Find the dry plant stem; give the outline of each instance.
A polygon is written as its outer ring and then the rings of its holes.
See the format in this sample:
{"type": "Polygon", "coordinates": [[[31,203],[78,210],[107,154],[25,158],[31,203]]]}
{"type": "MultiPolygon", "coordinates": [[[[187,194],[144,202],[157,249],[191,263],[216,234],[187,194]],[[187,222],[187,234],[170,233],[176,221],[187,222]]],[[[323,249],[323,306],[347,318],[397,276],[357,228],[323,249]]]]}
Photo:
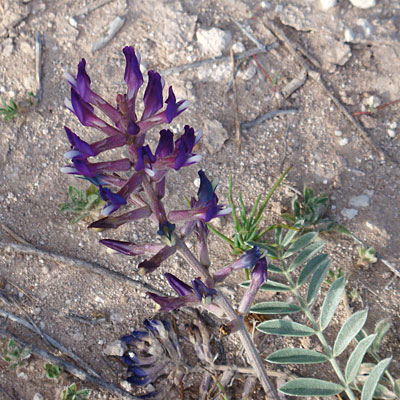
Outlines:
{"type": "Polygon", "coordinates": [[[38,249],[32,246],[4,242],[0,242],[0,249],[7,250],[11,250],[18,253],[24,254],[28,254],[40,257],[79,269],[94,273],[98,275],[118,281],[139,290],[151,291],[160,295],[165,295],[165,294],[152,286],[148,284],[131,278],[117,271],[113,271],[97,263],[91,263],[77,258],[73,258],[43,250],[38,249]]]}
{"type": "Polygon", "coordinates": [[[310,311],[310,309],[304,301],[299,292],[289,272],[287,272],[287,266],[284,260],[280,258],[283,268],[285,276],[290,285],[291,289],[304,313],[310,322],[315,332],[315,334],[319,340],[323,348],[325,353],[328,357],[332,367],[344,388],[346,393],[350,400],[356,400],[356,397],[350,387],[347,383],[339,366],[339,365],[333,355],[331,347],[326,340],[324,335],[320,329],[319,325],[310,311]]]}
{"type": "MultiPolygon", "coordinates": [[[[277,391],[267,374],[254,344],[247,331],[242,317],[237,314],[229,302],[218,289],[217,294],[214,298],[214,302],[224,311],[229,320],[237,322],[238,329],[237,333],[251,365],[254,369],[255,373],[259,380],[266,394],[276,400],[280,399],[277,391]]],[[[179,239],[177,241],[177,251],[194,270],[204,279],[206,286],[208,281],[212,282],[212,279],[209,273],[188,248],[183,240],[179,239]]]]}
{"type": "Polygon", "coordinates": [[[43,85],[42,64],[42,53],[43,55],[42,46],[42,41],[40,32],[38,31],[36,34],[36,41],[35,62],[35,73],[36,81],[38,86],[38,90],[36,96],[38,104],[39,103],[41,102],[43,95],[43,85]]]}
{"type": "Polygon", "coordinates": [[[57,357],[41,348],[37,346],[31,345],[23,341],[8,331],[1,329],[0,332],[0,337],[7,339],[11,338],[15,340],[16,343],[23,347],[30,347],[33,354],[55,365],[62,367],[67,372],[81,380],[102,388],[116,394],[123,395],[123,399],[138,400],[138,397],[134,396],[112,383],[100,378],[91,375],[79,368],[59,357],[57,357]]]}
{"type": "MultiPolygon", "coordinates": [[[[179,73],[188,70],[200,67],[200,66],[208,64],[212,64],[222,62],[230,62],[230,56],[218,56],[218,57],[206,59],[187,64],[184,64],[179,66],[166,69],[161,71],[162,76],[165,76],[171,74],[179,73]]],[[[279,44],[275,41],[274,43],[267,45],[262,48],[257,47],[241,53],[235,54],[235,59],[236,61],[248,58],[254,54],[259,54],[266,53],[272,49],[276,48],[279,44]]]]}
{"type": "MultiPolygon", "coordinates": [[[[79,357],[65,347],[47,334],[41,330],[40,334],[49,344],[60,351],[65,354],[73,360],[79,365],[95,377],[99,377],[99,375],[79,357]]],[[[36,328],[26,320],[20,317],[14,315],[0,308],[0,316],[4,317],[25,327],[33,332],[38,333],[36,328]]]]}
{"type": "Polygon", "coordinates": [[[281,110],[277,109],[279,110],[274,110],[261,115],[255,119],[251,121],[245,122],[241,124],[241,128],[246,130],[257,125],[261,124],[267,120],[277,116],[284,115],[293,114],[297,114],[299,110],[295,109],[283,109],[281,110]]]}
{"type": "Polygon", "coordinates": [[[240,152],[241,144],[241,128],[239,110],[238,97],[238,93],[236,79],[236,64],[233,50],[231,48],[230,52],[232,67],[232,76],[233,84],[232,84],[234,96],[234,102],[235,124],[235,131],[236,135],[235,135],[237,150],[238,148],[238,152],[240,152]]]}

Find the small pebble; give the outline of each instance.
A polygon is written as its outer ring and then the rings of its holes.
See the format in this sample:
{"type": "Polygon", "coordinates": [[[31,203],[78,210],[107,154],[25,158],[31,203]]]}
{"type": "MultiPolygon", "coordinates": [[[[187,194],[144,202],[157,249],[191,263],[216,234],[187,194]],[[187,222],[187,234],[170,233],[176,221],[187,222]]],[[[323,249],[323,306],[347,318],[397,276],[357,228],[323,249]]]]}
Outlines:
{"type": "Polygon", "coordinates": [[[350,208],[345,208],[341,210],[341,214],[346,218],[350,220],[354,218],[354,217],[358,215],[358,210],[350,208]]]}
{"type": "Polygon", "coordinates": [[[80,341],[84,340],[84,336],[81,332],[77,332],[73,335],[73,339],[76,341],[80,341]]]}
{"type": "Polygon", "coordinates": [[[198,188],[200,187],[200,178],[196,178],[193,182],[194,186],[198,188]]]}
{"type": "Polygon", "coordinates": [[[17,377],[27,381],[28,379],[28,377],[26,373],[24,372],[19,372],[17,375],[17,377]]]}
{"type": "Polygon", "coordinates": [[[117,340],[110,343],[104,348],[103,352],[105,355],[112,356],[117,356],[121,357],[128,350],[127,345],[119,340],[117,340]]]}
{"type": "Polygon", "coordinates": [[[335,0],[320,0],[320,5],[323,10],[327,10],[332,8],[336,6],[337,1],[335,0]]]}
{"type": "Polygon", "coordinates": [[[349,202],[350,206],[357,208],[364,207],[368,207],[370,202],[370,198],[367,195],[363,194],[364,195],[355,196],[351,197],[349,202]]]}
{"type": "Polygon", "coordinates": [[[334,136],[341,137],[342,135],[342,131],[338,130],[335,130],[334,134],[336,135],[334,136]]]}
{"type": "Polygon", "coordinates": [[[388,136],[392,138],[394,138],[396,135],[396,131],[392,129],[388,129],[387,132],[388,136]]]}
{"type": "Polygon", "coordinates": [[[365,102],[368,106],[372,108],[373,107],[377,108],[376,107],[380,106],[381,102],[381,99],[377,96],[373,95],[373,96],[368,97],[366,101],[365,102]]]}
{"type": "Polygon", "coordinates": [[[388,124],[389,128],[392,129],[396,129],[398,125],[396,121],[393,122],[388,124]]]}
{"type": "Polygon", "coordinates": [[[345,28],[344,37],[346,42],[352,42],[355,38],[355,34],[353,30],[347,28],[346,30],[345,28]]]}
{"type": "Polygon", "coordinates": [[[232,45],[232,49],[234,53],[240,53],[245,51],[245,47],[243,43],[241,42],[236,42],[232,45]]]}
{"type": "Polygon", "coordinates": [[[42,396],[40,393],[35,393],[35,394],[32,399],[33,400],[44,400],[43,394],[42,396]]]}
{"type": "Polygon", "coordinates": [[[365,9],[370,8],[376,5],[376,0],[350,0],[350,3],[355,7],[365,9]]]}
{"type": "Polygon", "coordinates": [[[369,21],[363,18],[361,18],[357,20],[357,25],[361,27],[363,31],[365,37],[369,37],[372,34],[373,28],[369,21]]]}
{"type": "Polygon", "coordinates": [[[340,146],[344,146],[348,144],[349,143],[349,139],[347,138],[341,138],[339,141],[340,146]]]}

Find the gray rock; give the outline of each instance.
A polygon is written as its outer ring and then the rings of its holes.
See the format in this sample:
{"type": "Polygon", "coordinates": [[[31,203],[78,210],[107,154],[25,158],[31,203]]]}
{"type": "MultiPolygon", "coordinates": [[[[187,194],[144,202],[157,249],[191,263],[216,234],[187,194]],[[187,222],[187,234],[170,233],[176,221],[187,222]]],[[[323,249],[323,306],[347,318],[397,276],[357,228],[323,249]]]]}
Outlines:
{"type": "Polygon", "coordinates": [[[329,63],[342,66],[345,65],[352,55],[350,46],[342,42],[337,40],[332,40],[330,46],[326,47],[326,52],[324,56],[329,63]]]}
{"type": "Polygon", "coordinates": [[[220,122],[216,120],[212,120],[204,119],[204,136],[202,141],[205,146],[210,153],[214,153],[220,150],[225,142],[229,138],[229,134],[220,122]]]}
{"type": "Polygon", "coordinates": [[[74,333],[73,338],[76,341],[83,341],[84,339],[84,335],[82,333],[78,331],[79,332],[74,333]]]}
{"type": "Polygon", "coordinates": [[[117,340],[110,343],[104,348],[103,352],[105,355],[112,356],[122,356],[127,350],[127,345],[119,340],[117,340]]]}
{"type": "Polygon", "coordinates": [[[341,210],[341,214],[346,218],[350,220],[354,218],[354,217],[358,215],[358,210],[351,208],[345,208],[341,210]]]}
{"type": "Polygon", "coordinates": [[[396,131],[392,129],[387,129],[387,133],[390,138],[394,138],[396,135],[396,131]]]}
{"type": "Polygon", "coordinates": [[[197,40],[199,47],[203,54],[211,56],[220,56],[226,49],[230,43],[232,39],[232,35],[230,31],[225,31],[214,27],[210,29],[199,29],[196,34],[197,40]]]}
{"type": "Polygon", "coordinates": [[[346,30],[345,28],[344,36],[345,42],[353,42],[351,41],[355,40],[356,36],[353,30],[352,30],[348,28],[346,30]]]}
{"type": "Polygon", "coordinates": [[[375,107],[375,108],[381,105],[381,99],[377,96],[373,95],[369,97],[364,101],[364,104],[368,105],[370,108],[375,107]]]}
{"type": "Polygon", "coordinates": [[[376,0],[350,0],[350,3],[355,7],[365,9],[370,8],[376,5],[376,0]]]}
{"type": "Polygon", "coordinates": [[[243,71],[240,70],[238,74],[238,77],[246,81],[253,79],[257,72],[257,69],[255,65],[251,62],[243,71]]]}
{"type": "Polygon", "coordinates": [[[369,37],[372,33],[373,32],[373,28],[371,24],[370,24],[367,19],[361,18],[357,20],[357,25],[361,27],[362,30],[365,37],[369,37]]]}
{"type": "Polygon", "coordinates": [[[350,206],[357,208],[363,207],[367,207],[369,206],[370,198],[365,194],[357,196],[350,197],[350,203],[349,201],[350,206]]]}
{"type": "Polygon", "coordinates": [[[44,400],[43,394],[42,396],[40,393],[35,393],[35,395],[34,395],[32,400],[44,400]]]}

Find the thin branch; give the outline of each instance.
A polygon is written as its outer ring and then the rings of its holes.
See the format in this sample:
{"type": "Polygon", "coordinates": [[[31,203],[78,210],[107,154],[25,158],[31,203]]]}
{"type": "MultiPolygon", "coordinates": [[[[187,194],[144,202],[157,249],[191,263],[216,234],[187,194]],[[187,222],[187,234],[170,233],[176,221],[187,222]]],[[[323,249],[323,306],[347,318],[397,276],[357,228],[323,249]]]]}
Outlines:
{"type": "Polygon", "coordinates": [[[79,368],[59,357],[57,357],[41,348],[37,346],[28,344],[11,333],[9,331],[1,329],[0,332],[0,337],[7,339],[12,338],[22,347],[30,347],[33,354],[55,365],[62,367],[66,371],[81,380],[107,390],[112,393],[123,395],[125,399],[136,400],[140,399],[112,383],[100,378],[91,375],[79,368]]]}
{"type": "Polygon", "coordinates": [[[76,362],[79,365],[91,374],[99,378],[99,376],[87,363],[78,356],[73,353],[73,352],[66,348],[60,343],[44,332],[42,331],[38,332],[37,328],[26,320],[22,318],[12,314],[0,308],[0,316],[4,317],[25,327],[33,332],[38,333],[43,337],[46,342],[66,355],[76,362]]]}
{"type": "Polygon", "coordinates": [[[117,271],[111,270],[97,263],[91,263],[77,258],[73,258],[43,250],[38,249],[30,245],[26,245],[3,242],[0,241],[0,250],[11,250],[18,253],[34,255],[35,256],[40,257],[66,265],[71,267],[89,272],[118,281],[136,289],[151,291],[160,295],[165,295],[161,291],[146,283],[131,278],[117,271]]]}
{"type": "Polygon", "coordinates": [[[251,121],[245,122],[240,125],[243,130],[248,129],[261,124],[267,120],[272,118],[276,116],[292,114],[297,114],[299,110],[295,109],[288,109],[284,110],[284,109],[281,110],[277,109],[279,110],[274,110],[263,114],[255,119],[251,121]]]}
{"type": "Polygon", "coordinates": [[[239,109],[238,96],[238,92],[236,80],[236,66],[235,55],[233,50],[231,47],[230,52],[230,53],[232,68],[232,75],[234,99],[234,103],[235,125],[235,136],[238,152],[240,152],[241,144],[241,129],[239,109]]]}
{"type": "MultiPolygon", "coordinates": [[[[174,74],[178,73],[192,69],[198,68],[204,65],[230,61],[230,56],[218,56],[218,57],[201,60],[192,63],[180,65],[180,66],[170,68],[160,71],[161,75],[165,76],[170,74],[174,74]]],[[[249,50],[235,55],[235,59],[236,61],[244,59],[250,57],[254,54],[259,54],[266,53],[278,46],[278,42],[274,42],[261,48],[256,47],[249,50]]]]}
{"type": "Polygon", "coordinates": [[[229,17],[231,21],[235,23],[246,36],[255,44],[258,48],[263,49],[264,47],[263,43],[262,43],[248,30],[241,24],[237,21],[235,20],[231,17],[229,17]]]}
{"type": "Polygon", "coordinates": [[[36,34],[36,41],[35,62],[35,71],[36,81],[38,86],[38,90],[36,95],[37,101],[39,104],[42,100],[43,94],[43,85],[42,64],[43,46],[40,32],[38,31],[36,34]]]}

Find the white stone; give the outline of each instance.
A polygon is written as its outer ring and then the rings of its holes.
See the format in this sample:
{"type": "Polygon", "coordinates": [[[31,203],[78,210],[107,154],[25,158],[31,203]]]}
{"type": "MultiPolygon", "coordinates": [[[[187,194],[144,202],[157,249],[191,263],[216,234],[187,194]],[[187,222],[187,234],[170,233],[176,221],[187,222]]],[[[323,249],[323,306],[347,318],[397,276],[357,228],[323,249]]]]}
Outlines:
{"type": "Polygon", "coordinates": [[[200,187],[200,178],[196,178],[193,183],[194,183],[194,186],[198,188],[200,187]]]}
{"type": "Polygon", "coordinates": [[[120,382],[120,386],[125,390],[129,392],[130,391],[132,390],[132,386],[128,381],[124,380],[120,382]]]}
{"type": "Polygon", "coordinates": [[[77,28],[78,27],[78,23],[76,19],[75,18],[71,16],[72,17],[67,17],[68,19],[69,24],[74,28],[77,28]]]}
{"type": "Polygon", "coordinates": [[[264,9],[270,9],[272,6],[271,2],[267,1],[262,1],[260,4],[261,8],[264,9]]]}
{"type": "Polygon", "coordinates": [[[225,31],[214,27],[210,29],[199,29],[196,35],[198,44],[202,53],[211,56],[220,56],[226,49],[230,43],[232,39],[232,35],[230,31],[225,31]]]}
{"type": "Polygon", "coordinates": [[[330,46],[326,48],[324,56],[326,60],[331,64],[339,65],[341,66],[345,65],[352,55],[350,46],[341,41],[337,40],[330,40],[330,46]]]}
{"type": "Polygon", "coordinates": [[[345,146],[349,143],[349,139],[347,138],[341,138],[339,141],[340,146],[345,146]]]}
{"type": "Polygon", "coordinates": [[[218,120],[214,120],[204,119],[204,136],[202,141],[205,146],[210,153],[214,153],[220,150],[227,139],[229,139],[229,134],[223,126],[218,120]]]}
{"type": "Polygon", "coordinates": [[[354,218],[354,217],[358,215],[358,210],[350,208],[345,208],[341,210],[341,214],[346,218],[350,220],[354,218]]]}
{"type": "Polygon", "coordinates": [[[396,129],[398,125],[396,121],[393,122],[388,124],[389,128],[392,129],[396,129]]]}
{"type": "Polygon", "coordinates": [[[396,131],[392,129],[388,129],[387,132],[388,136],[392,138],[394,138],[396,135],[396,131]]]}
{"type": "Polygon", "coordinates": [[[363,31],[365,37],[369,37],[372,33],[373,29],[372,25],[366,19],[362,18],[361,18],[357,20],[357,25],[361,27],[363,31]]]}
{"type": "Polygon", "coordinates": [[[35,395],[34,395],[32,400],[44,400],[43,394],[42,396],[40,393],[35,393],[35,395]]]}
{"type": "Polygon", "coordinates": [[[114,312],[115,313],[111,313],[110,318],[110,319],[112,322],[119,323],[123,322],[123,318],[121,314],[114,312]]]}
{"type": "Polygon", "coordinates": [[[240,53],[245,51],[245,47],[243,43],[241,42],[236,42],[232,45],[232,49],[234,53],[240,53]]]}
{"type": "Polygon", "coordinates": [[[350,0],[350,3],[355,7],[365,9],[372,7],[376,5],[376,0],[350,0]]]}
{"type": "Polygon", "coordinates": [[[335,130],[334,134],[336,135],[334,136],[341,137],[342,135],[342,131],[338,130],[335,130]]]}
{"type": "Polygon", "coordinates": [[[247,68],[242,71],[239,71],[238,76],[240,78],[246,81],[253,79],[257,72],[257,70],[256,66],[252,63],[250,63],[247,68]]]}
{"type": "Polygon", "coordinates": [[[327,10],[332,8],[336,6],[337,1],[335,0],[320,0],[320,5],[323,10],[327,10]]]}
{"type": "Polygon", "coordinates": [[[104,348],[103,352],[105,355],[112,356],[119,356],[121,357],[127,350],[128,349],[126,344],[119,340],[117,340],[110,343],[104,348]]]}
{"type": "Polygon", "coordinates": [[[356,35],[355,35],[354,31],[348,28],[344,30],[344,37],[346,42],[351,42],[355,39],[356,35]]]}
{"type": "Polygon", "coordinates": [[[381,100],[378,96],[372,95],[366,99],[365,104],[367,104],[370,108],[375,107],[375,108],[381,105],[381,100]]]}
{"type": "Polygon", "coordinates": [[[17,377],[27,381],[28,379],[28,377],[26,373],[24,372],[19,372],[17,375],[17,377]]]}
{"type": "Polygon", "coordinates": [[[367,207],[369,206],[370,198],[365,194],[357,196],[350,197],[350,203],[349,201],[350,206],[357,208],[363,207],[367,207]]]}

